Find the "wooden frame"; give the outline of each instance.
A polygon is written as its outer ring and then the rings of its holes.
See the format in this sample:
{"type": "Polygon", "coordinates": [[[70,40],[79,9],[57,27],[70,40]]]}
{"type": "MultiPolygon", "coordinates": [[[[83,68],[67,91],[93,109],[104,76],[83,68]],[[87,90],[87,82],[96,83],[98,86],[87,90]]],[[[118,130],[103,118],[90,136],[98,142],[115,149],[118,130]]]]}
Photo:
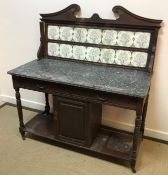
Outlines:
{"type": "MultiPolygon", "coordinates": [[[[19,130],[24,140],[26,132],[31,133],[40,137],[54,141],[59,145],[77,150],[86,153],[108,160],[125,165],[130,166],[133,172],[137,172],[135,169],[139,146],[144,134],[145,120],[146,116],[149,93],[142,97],[114,93],[110,93],[94,89],[72,86],[74,85],[65,84],[32,78],[28,76],[26,77],[10,72],[12,76],[14,88],[16,92],[16,98],[19,121],[19,130]],[[96,129],[92,132],[98,135],[92,138],[89,134],[86,140],[78,139],[77,144],[73,140],[64,139],[59,137],[60,133],[57,129],[59,129],[60,116],[57,118],[59,111],[59,106],[61,101],[68,101],[69,104],[72,100],[76,107],[80,106],[81,111],[84,110],[86,114],[91,116],[88,111],[88,103],[91,104],[89,108],[94,111],[91,120],[88,116],[83,120],[83,116],[82,111],[80,118],[88,124],[94,117],[96,115],[100,116],[101,110],[101,105],[104,104],[112,105],[136,111],[135,126],[133,134],[127,133],[111,128],[100,126],[99,131],[96,129]],[[23,115],[19,89],[21,88],[33,90],[45,93],[46,104],[44,113],[38,115],[26,124],[23,121],[23,115]],[[48,98],[48,94],[52,94],[54,97],[54,114],[50,114],[50,107],[48,98]],[[93,104],[97,104],[99,107],[97,114],[93,104]],[[47,117],[43,118],[45,114],[47,117]],[[125,151],[125,145],[127,149],[125,151]]],[[[48,39],[47,36],[47,28],[48,24],[76,25],[79,26],[110,27],[127,30],[144,31],[151,31],[151,39],[149,49],[145,50],[149,55],[147,65],[145,68],[136,68],[124,66],[108,65],[109,66],[120,67],[128,69],[136,69],[139,71],[143,71],[151,73],[153,69],[154,59],[156,47],[158,31],[160,27],[161,20],[156,20],[144,18],[136,15],[132,13],[120,6],[115,6],[112,11],[120,17],[115,20],[101,19],[98,14],[93,14],[92,18],[77,18],[76,15],[80,10],[80,6],[73,4],[63,10],[55,13],[47,14],[41,14],[42,18],[40,24],[41,42],[38,54],[38,60],[52,58],[47,56],[46,52],[48,39]]],[[[144,49],[127,48],[119,46],[122,49],[126,49],[144,51],[144,49]]],[[[94,120],[98,121],[95,128],[100,124],[101,117],[94,120]]],[[[89,129],[84,129],[84,132],[88,132],[89,129]]]]}
{"type": "MultiPolygon", "coordinates": [[[[74,149],[80,150],[97,157],[100,157],[107,160],[128,166],[131,166],[133,172],[136,172],[135,168],[138,151],[141,139],[143,138],[144,127],[145,125],[146,109],[147,109],[144,105],[147,99],[145,99],[134,97],[125,96],[113,94],[109,94],[108,93],[109,97],[107,101],[105,97],[98,97],[99,92],[92,90],[64,86],[54,83],[47,83],[47,85],[45,81],[40,81],[19,77],[13,75],[13,81],[14,89],[16,90],[16,94],[18,114],[20,123],[20,127],[19,129],[23,139],[25,139],[25,132],[31,133],[40,137],[50,139],[48,140],[53,140],[59,143],[62,143],[71,148],[76,148],[74,149]],[[134,132],[132,136],[129,134],[125,134],[125,132],[119,132],[113,129],[107,129],[102,126],[99,133],[97,138],[90,148],[82,147],[67,141],[58,139],[56,138],[54,133],[55,131],[53,124],[53,118],[50,114],[48,120],[44,120],[43,115],[39,115],[25,125],[23,121],[23,116],[22,107],[21,103],[19,89],[21,88],[28,89],[46,93],[53,94],[66,98],[82,99],[87,101],[94,102],[101,104],[107,104],[122,107],[127,109],[131,109],[136,111],[136,115],[135,126],[134,132]],[[109,140],[113,139],[113,134],[116,138],[116,134],[122,141],[125,137],[128,143],[129,141],[130,148],[127,153],[122,153],[121,155],[120,151],[107,150],[106,146],[109,140]],[[106,141],[101,149],[97,149],[97,147],[101,142],[102,138],[106,138],[106,141]],[[37,124],[41,125],[40,131],[36,128],[37,124]],[[80,90],[81,95],[77,95],[80,90]],[[46,128],[50,128],[49,130],[46,128]]],[[[45,109],[45,113],[49,113],[49,111],[45,109]]],[[[120,146],[117,148],[123,150],[120,146]]],[[[45,108],[47,109],[47,104],[45,108]]],[[[117,143],[112,143],[117,145],[117,143]]]]}
{"type": "MultiPolygon", "coordinates": [[[[41,38],[41,45],[38,52],[38,57],[39,59],[48,58],[52,58],[47,55],[47,42],[51,40],[48,40],[47,35],[47,29],[48,25],[56,25],[54,24],[60,25],[73,26],[71,25],[80,26],[85,26],[99,28],[114,28],[118,30],[120,29],[136,31],[147,31],[152,34],[151,35],[151,39],[150,44],[148,49],[138,48],[134,48],[128,47],[130,48],[119,46],[111,46],[111,48],[115,48],[125,50],[136,51],[143,52],[144,51],[148,53],[148,59],[147,64],[145,68],[132,67],[128,66],[112,65],[109,66],[118,66],[120,67],[138,69],[150,72],[153,70],[154,59],[157,41],[158,29],[159,31],[161,20],[158,20],[150,19],[138,16],[132,13],[124,8],[120,6],[116,6],[112,9],[115,14],[119,16],[116,20],[114,20],[104,19],[100,18],[98,14],[94,14],[89,18],[77,18],[76,15],[80,10],[80,8],[77,4],[73,4],[61,11],[55,13],[47,14],[41,14],[42,19],[41,20],[40,24],[41,38]]],[[[54,41],[52,40],[52,42],[57,42],[65,44],[68,43],[74,44],[74,42],[58,41],[54,41]]],[[[94,46],[94,44],[90,44],[86,43],[85,46],[94,46]]],[[[84,43],[77,43],[77,45],[84,45],[84,43]]],[[[104,47],[100,45],[99,45],[98,47],[104,47]]],[[[75,60],[73,61],[77,61],[79,60],[75,60]]],[[[83,61],[81,62],[85,62],[87,61],[83,61]]],[[[98,63],[94,63],[92,64],[96,64],[98,63]]]]}

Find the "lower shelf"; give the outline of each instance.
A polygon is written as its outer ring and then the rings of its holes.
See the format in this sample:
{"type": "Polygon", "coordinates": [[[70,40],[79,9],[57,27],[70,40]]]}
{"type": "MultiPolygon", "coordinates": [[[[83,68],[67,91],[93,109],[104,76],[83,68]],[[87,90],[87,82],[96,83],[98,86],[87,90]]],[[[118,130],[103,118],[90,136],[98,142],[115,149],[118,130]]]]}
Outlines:
{"type": "Polygon", "coordinates": [[[94,140],[92,145],[90,147],[86,147],[78,145],[57,139],[55,136],[56,128],[54,120],[52,116],[53,115],[45,116],[41,114],[39,114],[36,116],[25,125],[25,131],[32,134],[36,136],[40,136],[40,137],[51,140],[59,146],[59,145],[65,147],[71,148],[77,150],[75,151],[87,153],[96,157],[106,159],[106,160],[129,166],[130,162],[130,157],[132,150],[132,141],[133,139],[131,134],[123,133],[116,131],[111,130],[113,129],[103,129],[102,127],[94,140]]]}

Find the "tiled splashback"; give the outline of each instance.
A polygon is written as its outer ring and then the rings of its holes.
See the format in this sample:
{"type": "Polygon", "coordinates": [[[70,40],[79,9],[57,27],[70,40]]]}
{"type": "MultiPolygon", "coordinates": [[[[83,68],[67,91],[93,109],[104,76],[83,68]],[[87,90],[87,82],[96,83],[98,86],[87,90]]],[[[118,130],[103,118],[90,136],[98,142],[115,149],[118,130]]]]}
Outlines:
{"type": "Polygon", "coordinates": [[[112,64],[123,65],[139,67],[145,67],[146,65],[147,57],[147,53],[141,52],[134,52],[123,50],[105,49],[103,48],[89,47],[74,45],[64,44],[52,43],[48,43],[48,55],[51,56],[55,56],[59,57],[75,59],[79,60],[83,60],[88,61],[105,63],[112,64]]]}
{"type": "Polygon", "coordinates": [[[135,48],[139,48],[148,49],[150,41],[151,34],[146,32],[121,31],[111,29],[111,30],[87,28],[72,27],[56,26],[48,26],[48,39],[64,41],[67,41],[67,44],[63,44],[48,42],[48,56],[54,56],[73,59],[90,61],[94,62],[98,62],[111,64],[124,65],[138,67],[145,67],[146,65],[148,54],[145,52],[131,51],[127,50],[117,49],[113,49],[94,47],[79,46],[78,43],[85,43],[101,45],[108,46],[118,46],[135,48]],[[68,41],[77,43],[74,45],[68,44],[68,41]]]}

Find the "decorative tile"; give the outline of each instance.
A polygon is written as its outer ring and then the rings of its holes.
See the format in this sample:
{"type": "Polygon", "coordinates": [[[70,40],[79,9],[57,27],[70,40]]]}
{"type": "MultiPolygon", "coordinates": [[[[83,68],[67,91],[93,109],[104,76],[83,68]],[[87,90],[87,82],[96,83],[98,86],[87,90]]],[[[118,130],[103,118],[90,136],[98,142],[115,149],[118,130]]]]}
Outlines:
{"type": "Polygon", "coordinates": [[[59,39],[59,27],[57,26],[48,26],[48,39],[52,39],[57,40],[59,39]]]}
{"type": "Polygon", "coordinates": [[[124,65],[138,67],[144,67],[146,66],[148,54],[144,52],[132,52],[132,55],[130,51],[121,50],[105,49],[101,49],[93,47],[88,47],[75,45],[73,46],[66,44],[60,44],[60,45],[56,43],[48,43],[48,55],[51,56],[61,57],[66,58],[70,58],[80,60],[84,60],[86,59],[88,61],[106,63],[111,64],[124,65]]]}
{"type": "Polygon", "coordinates": [[[73,28],[71,27],[60,27],[60,39],[66,41],[71,41],[72,39],[73,32],[73,28]]]}
{"type": "Polygon", "coordinates": [[[48,26],[48,38],[50,39],[68,41],[72,41],[76,42],[85,43],[99,44],[115,46],[116,45],[126,47],[144,48],[148,49],[150,41],[151,33],[147,32],[142,32],[122,31],[118,31],[111,29],[112,30],[108,30],[85,28],[76,27],[54,26],[48,26]]]}
{"type": "Polygon", "coordinates": [[[84,60],[85,59],[86,47],[82,46],[73,46],[73,58],[79,60],[84,60]]]}
{"type": "Polygon", "coordinates": [[[60,56],[66,58],[71,58],[72,56],[72,46],[70,45],[64,44],[60,44],[60,56]]]}
{"type": "Polygon", "coordinates": [[[147,53],[141,52],[133,52],[132,54],[131,65],[137,67],[145,67],[146,66],[147,58],[147,53]]]}
{"type": "Polygon", "coordinates": [[[90,43],[97,44],[101,43],[101,30],[99,29],[88,29],[87,42],[90,43]]]}
{"type": "Polygon", "coordinates": [[[51,56],[59,56],[59,44],[55,43],[48,43],[48,55],[51,56]]]}
{"type": "Polygon", "coordinates": [[[105,30],[103,31],[102,40],[102,44],[109,45],[116,45],[117,39],[117,31],[113,30],[105,30]]]}
{"type": "Polygon", "coordinates": [[[101,53],[100,60],[102,63],[107,63],[111,64],[114,63],[115,51],[116,50],[110,49],[101,49],[101,53]]]}
{"type": "Polygon", "coordinates": [[[86,57],[87,61],[89,61],[98,62],[100,53],[100,49],[98,48],[88,47],[87,50],[86,57]]]}
{"type": "Polygon", "coordinates": [[[149,47],[150,39],[150,33],[140,32],[136,32],[135,35],[134,46],[137,48],[148,48],[149,47]]]}
{"type": "Polygon", "coordinates": [[[116,54],[115,63],[119,65],[130,65],[131,57],[131,52],[130,51],[118,50],[117,49],[116,54]]]}
{"type": "Polygon", "coordinates": [[[86,41],[87,35],[87,29],[83,28],[74,28],[74,32],[73,39],[75,42],[80,42],[84,43],[86,41]]]}
{"type": "Polygon", "coordinates": [[[121,31],[119,32],[118,33],[118,38],[117,43],[119,46],[130,47],[132,46],[134,37],[134,33],[133,32],[125,31],[121,31]]]}

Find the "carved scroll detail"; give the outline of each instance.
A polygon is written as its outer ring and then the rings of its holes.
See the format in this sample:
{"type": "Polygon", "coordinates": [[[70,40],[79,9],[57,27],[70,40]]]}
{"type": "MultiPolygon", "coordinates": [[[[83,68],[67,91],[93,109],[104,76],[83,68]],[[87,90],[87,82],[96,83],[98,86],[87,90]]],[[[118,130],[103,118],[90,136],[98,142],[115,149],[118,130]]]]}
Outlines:
{"type": "Polygon", "coordinates": [[[41,14],[42,19],[41,20],[45,22],[54,22],[58,21],[65,22],[75,22],[83,24],[84,23],[93,24],[114,25],[122,25],[122,27],[138,26],[141,27],[145,26],[146,27],[160,27],[160,22],[161,24],[162,20],[158,20],[145,18],[137,15],[129,11],[123,7],[121,6],[115,6],[112,10],[115,14],[119,15],[119,18],[115,20],[105,19],[100,18],[98,14],[97,13],[93,14],[90,18],[76,18],[76,15],[74,15],[80,11],[80,6],[76,4],[73,4],[58,12],[46,14],[41,14]]]}
{"type": "Polygon", "coordinates": [[[113,12],[119,16],[119,17],[116,21],[116,22],[126,24],[141,25],[147,26],[160,27],[160,22],[161,24],[162,20],[151,19],[142,17],[135,14],[129,11],[123,7],[121,6],[115,6],[112,10],[113,12]]]}
{"type": "Polygon", "coordinates": [[[76,19],[76,18],[75,14],[80,11],[80,6],[76,4],[73,4],[64,9],[58,12],[47,14],[40,14],[41,18],[42,16],[42,21],[53,21],[58,20],[65,21],[69,20],[67,21],[75,21],[76,19]]]}

